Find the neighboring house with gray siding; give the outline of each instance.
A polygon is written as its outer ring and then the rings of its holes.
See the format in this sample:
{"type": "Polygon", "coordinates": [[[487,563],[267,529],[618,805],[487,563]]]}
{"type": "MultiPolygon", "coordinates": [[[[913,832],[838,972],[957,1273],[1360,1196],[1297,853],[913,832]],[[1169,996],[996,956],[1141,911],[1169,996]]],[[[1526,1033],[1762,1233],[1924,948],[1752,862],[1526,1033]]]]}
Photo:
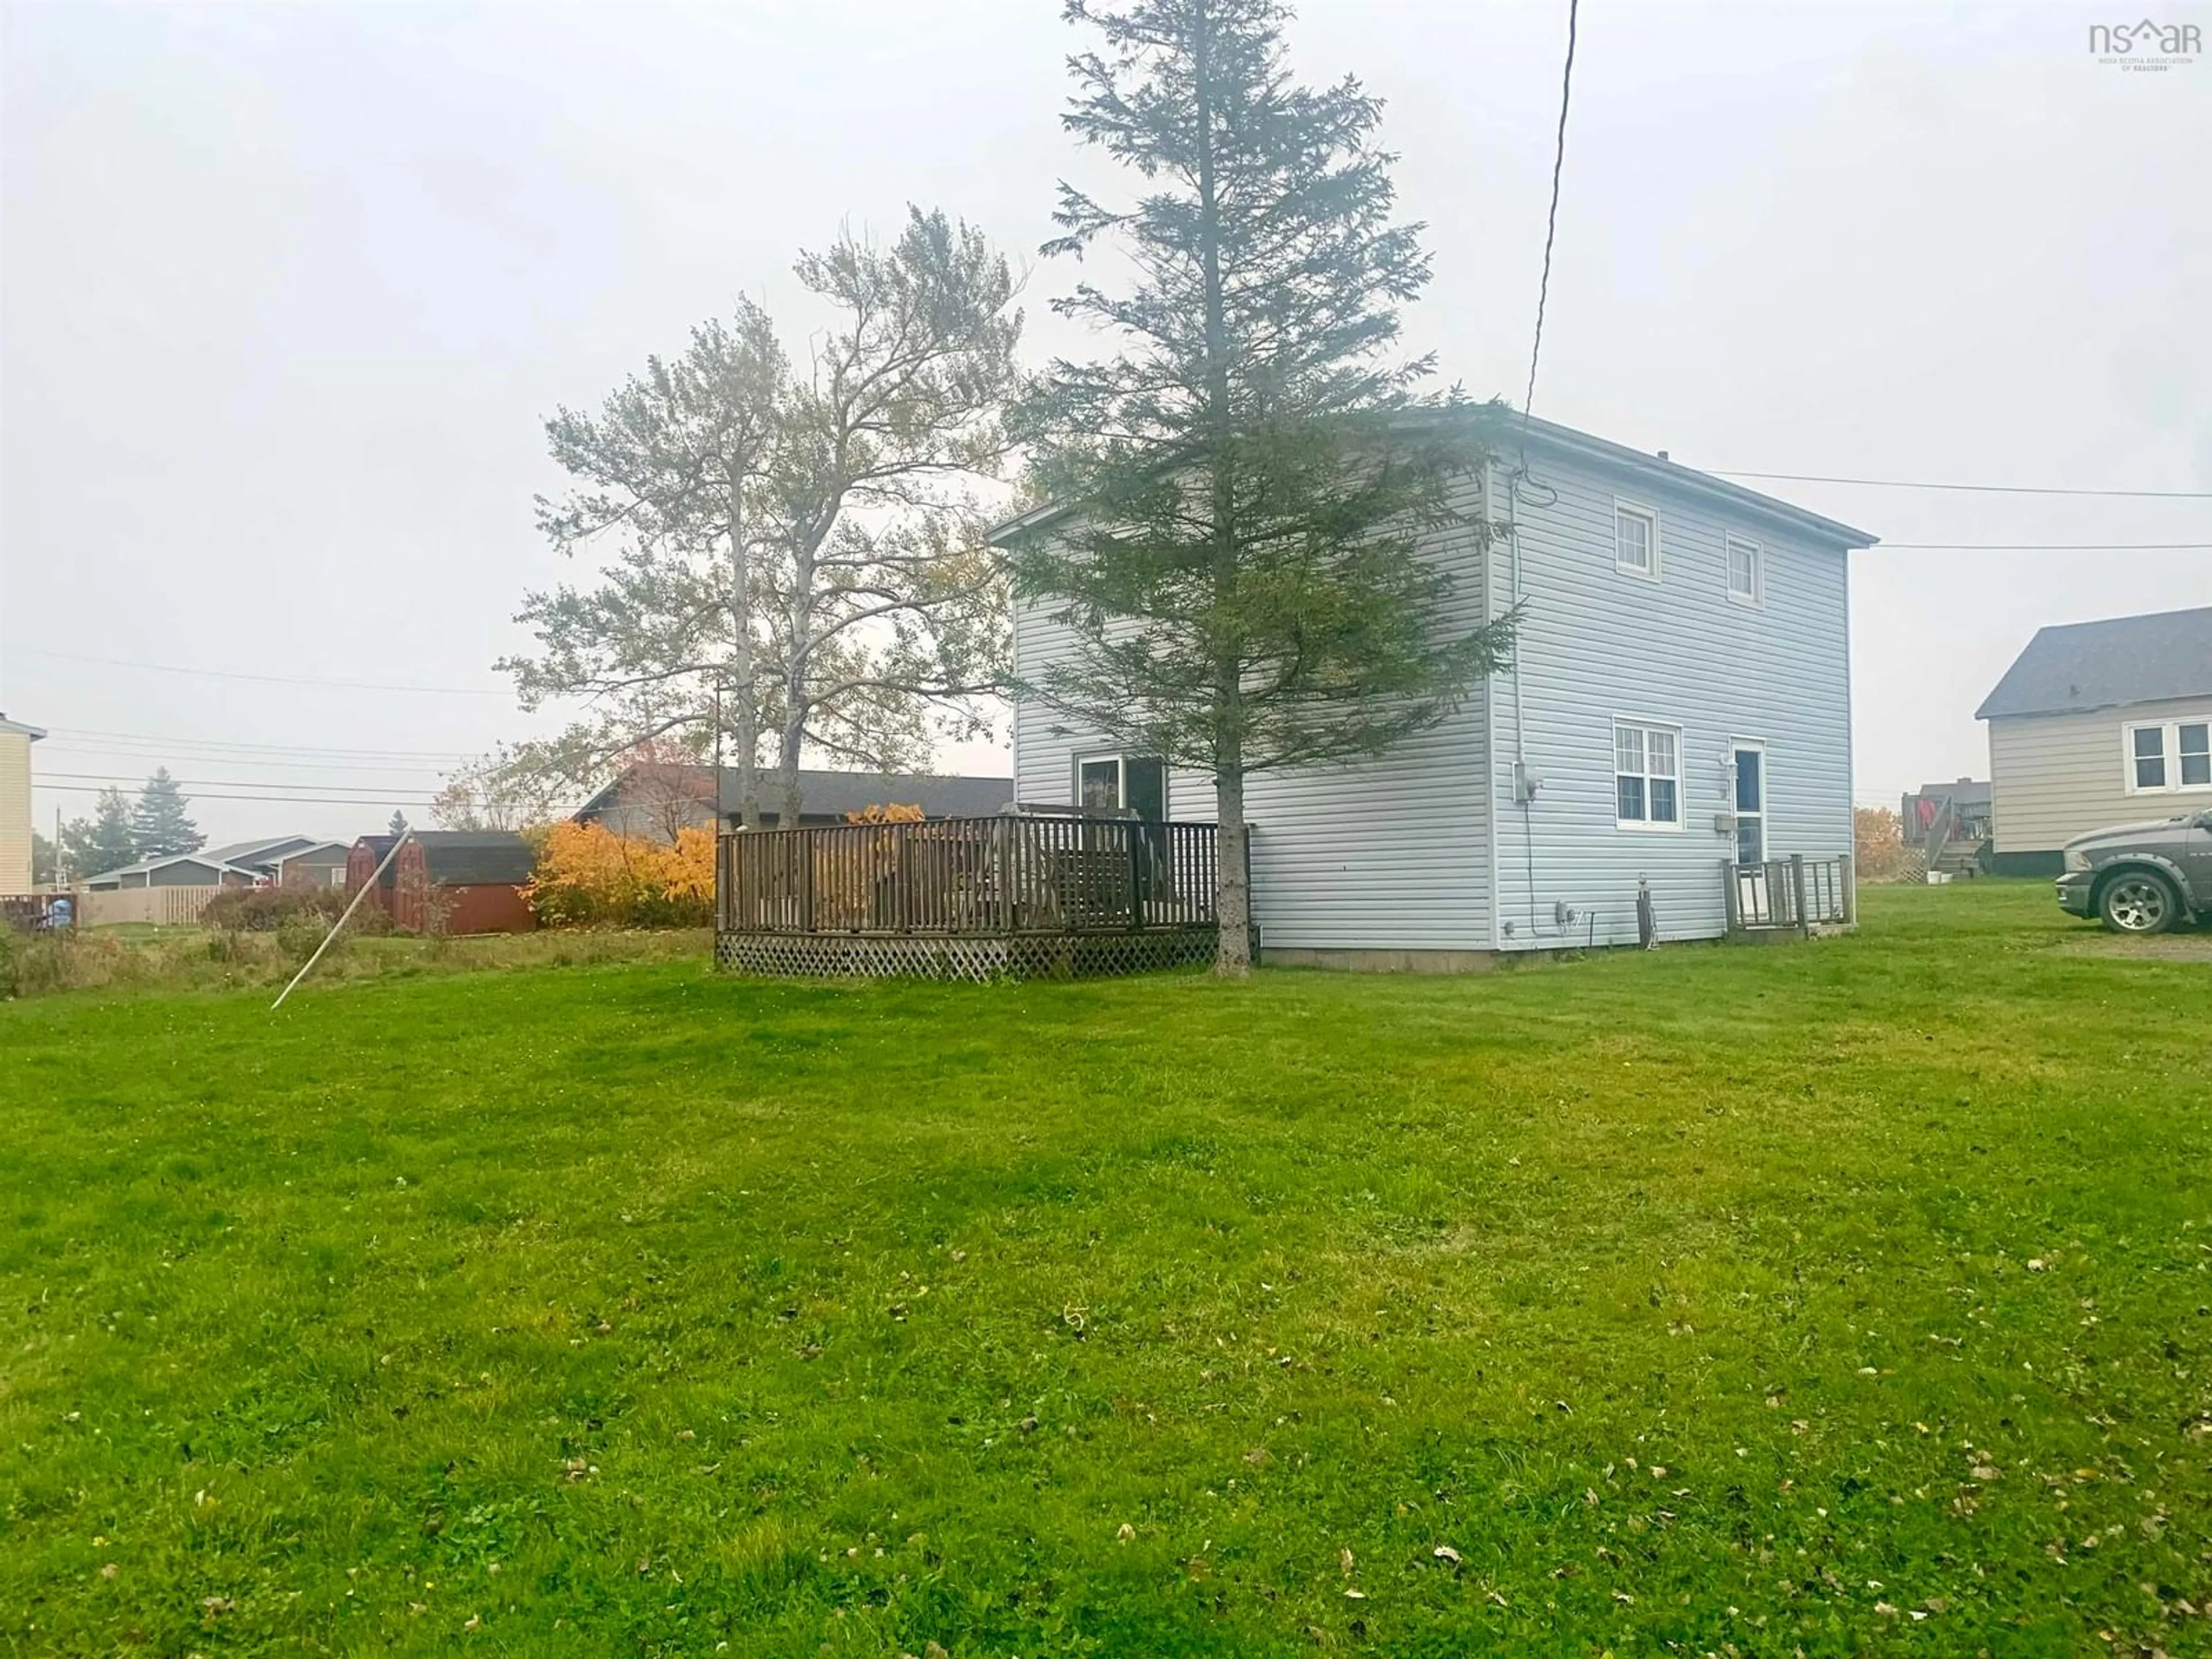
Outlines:
{"type": "Polygon", "coordinates": [[[2169,817],[2212,804],[2212,606],[2045,628],[2038,632],[1977,712],[1989,726],[1996,867],[2001,874],[2057,874],[2067,841],[2113,823],[2169,817]]]}
{"type": "MultiPolygon", "coordinates": [[[[1447,625],[1465,627],[1522,606],[1516,661],[1436,726],[1377,758],[1249,777],[1255,912],[1265,960],[1278,963],[1443,969],[1473,966],[1496,952],[1636,942],[1638,882],[1648,882],[1662,939],[1717,938],[1726,930],[1723,863],[1846,854],[1852,846],[1847,554],[1875,539],[1861,531],[1671,462],[1539,420],[1523,428],[1513,419],[1483,473],[1463,479],[1455,502],[1463,520],[1510,523],[1486,549],[1465,530],[1436,538],[1431,551],[1455,577],[1447,625]]],[[[1068,803],[1203,822],[1215,816],[1212,780],[1140,756],[1120,756],[1040,705],[1022,700],[1014,712],[1015,786],[1023,803],[1068,803]]],[[[1016,678],[1033,680],[1073,645],[1049,605],[1025,604],[1014,617],[1016,678]]],[[[1060,512],[1048,507],[1002,527],[999,538],[1049,533],[1060,512]]]]}
{"type": "MultiPolygon", "coordinates": [[[[592,796],[573,816],[577,823],[597,823],[618,835],[666,842],[681,828],[714,825],[718,817],[731,829],[740,827],[741,778],[736,767],[723,767],[718,781],[714,769],[704,764],[659,764],[629,767],[592,796]]],[[[919,807],[927,819],[988,816],[1007,809],[1013,799],[1012,781],[1008,777],[921,775],[803,769],[797,775],[801,792],[800,827],[842,823],[850,814],[890,805],[919,807]]],[[[762,828],[779,828],[780,793],[775,772],[763,767],[756,772],[756,797],[762,828]]]]}
{"type": "Polygon", "coordinates": [[[82,883],[89,890],[118,890],[169,886],[246,886],[304,881],[342,886],[348,844],[295,835],[231,842],[151,859],[91,875],[82,883]],[[339,875],[334,883],[327,872],[334,862],[339,875]]]}

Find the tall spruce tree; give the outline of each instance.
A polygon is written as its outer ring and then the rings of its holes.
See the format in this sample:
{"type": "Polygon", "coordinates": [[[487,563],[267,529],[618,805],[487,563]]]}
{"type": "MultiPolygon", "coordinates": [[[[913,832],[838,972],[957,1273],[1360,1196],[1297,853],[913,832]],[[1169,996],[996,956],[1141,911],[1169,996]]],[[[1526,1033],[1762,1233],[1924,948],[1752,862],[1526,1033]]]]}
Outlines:
{"type": "Polygon", "coordinates": [[[1072,512],[1011,549],[1016,589],[1073,630],[1078,648],[1020,689],[1085,729],[1214,776],[1221,841],[1218,970],[1241,975],[1250,965],[1243,792],[1252,773],[1376,753],[1443,718],[1510,652],[1511,617],[1469,627],[1448,623],[1450,578],[1418,549],[1444,529],[1486,538],[1490,526],[1455,512],[1449,486],[1483,459],[1479,423],[1462,400],[1417,398],[1431,362],[1396,356],[1400,307],[1430,276],[1415,225],[1392,224],[1391,156],[1375,145],[1381,105],[1349,78],[1322,89],[1295,84],[1285,66],[1278,0],[1068,0],[1066,19],[1099,31],[1103,48],[1070,59],[1077,88],[1064,126],[1135,173],[1135,196],[1115,206],[1063,182],[1048,256],[1118,246],[1131,276],[1121,293],[1082,282],[1054,310],[1121,337],[1121,354],[1097,362],[1054,362],[1022,413],[1036,490],[1072,512]]]}
{"type": "Polygon", "coordinates": [[[120,789],[104,789],[97,798],[94,816],[71,820],[61,831],[62,848],[72,878],[89,877],[131,864],[139,857],[133,826],[131,803],[120,789]]]}
{"type": "Polygon", "coordinates": [[[188,801],[176,781],[163,766],[147,780],[131,817],[137,858],[146,859],[192,852],[204,844],[205,838],[187,812],[188,801]]]}

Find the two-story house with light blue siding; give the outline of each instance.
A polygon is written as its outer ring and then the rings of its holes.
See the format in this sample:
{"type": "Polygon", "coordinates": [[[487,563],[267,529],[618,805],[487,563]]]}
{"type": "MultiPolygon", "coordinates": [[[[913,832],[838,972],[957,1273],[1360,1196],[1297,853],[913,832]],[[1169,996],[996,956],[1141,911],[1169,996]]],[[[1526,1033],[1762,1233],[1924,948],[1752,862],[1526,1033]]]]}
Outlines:
{"type": "MultiPolygon", "coordinates": [[[[1499,952],[1639,941],[1639,901],[1660,940],[1721,937],[1734,921],[1801,920],[1788,887],[1792,854],[1834,871],[1853,847],[1848,555],[1875,542],[1869,533],[1694,470],[1542,421],[1502,425],[1491,463],[1463,483],[1462,521],[1504,526],[1487,539],[1466,531],[1438,537],[1432,552],[1455,575],[1450,621],[1470,623],[1521,608],[1516,660],[1438,725],[1382,757],[1248,778],[1255,918],[1265,963],[1436,970],[1480,966],[1499,952]]],[[[1196,821],[1214,817],[1212,780],[1095,740],[1042,706],[1018,702],[1013,728],[1018,800],[1196,821]]],[[[1016,678],[1033,678],[1073,643],[1048,606],[1025,605],[1014,618],[1016,678]]],[[[1001,534],[1048,533],[1060,511],[1048,507],[1007,526],[1001,534]]]]}

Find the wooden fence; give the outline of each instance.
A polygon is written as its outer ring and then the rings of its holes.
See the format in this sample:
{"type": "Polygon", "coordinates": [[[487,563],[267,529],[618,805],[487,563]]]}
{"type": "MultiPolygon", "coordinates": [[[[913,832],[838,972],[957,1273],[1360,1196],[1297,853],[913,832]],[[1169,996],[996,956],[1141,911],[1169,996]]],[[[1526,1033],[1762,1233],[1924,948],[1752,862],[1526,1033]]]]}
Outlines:
{"type": "Polygon", "coordinates": [[[1728,931],[1731,933],[1811,933],[1814,928],[1849,927],[1856,924],[1856,891],[1852,855],[1843,854],[1827,858],[1807,858],[1802,855],[1747,865],[1723,863],[1723,878],[1728,931]]]}
{"type": "Polygon", "coordinates": [[[197,925],[210,902],[224,889],[216,885],[153,887],[86,891],[80,896],[79,925],[90,927],[131,923],[164,926],[197,925]]]}
{"type": "Polygon", "coordinates": [[[718,848],[718,923],[723,933],[963,937],[1120,933],[1213,925],[1218,841],[1211,823],[1142,822],[1115,817],[1000,816],[724,834],[718,848]]]}

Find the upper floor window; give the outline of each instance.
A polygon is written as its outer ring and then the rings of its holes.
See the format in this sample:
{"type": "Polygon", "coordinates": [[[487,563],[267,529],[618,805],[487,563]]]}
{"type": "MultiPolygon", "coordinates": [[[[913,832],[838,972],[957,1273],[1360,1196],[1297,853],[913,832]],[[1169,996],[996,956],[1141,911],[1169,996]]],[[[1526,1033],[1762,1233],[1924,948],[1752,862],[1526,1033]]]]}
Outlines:
{"type": "Polygon", "coordinates": [[[1616,501],[1616,566],[1622,570],[1656,580],[1660,572],[1659,517],[1653,510],[1626,501],[1616,501]]]}
{"type": "Polygon", "coordinates": [[[1763,599],[1763,551],[1757,543],[1730,535],[1725,542],[1728,563],[1728,592],[1730,599],[1742,604],[1758,605],[1763,599]]]}
{"type": "Polygon", "coordinates": [[[1615,720],[1614,725],[1617,824],[1622,829],[1680,830],[1680,728],[1615,720]]]}
{"type": "Polygon", "coordinates": [[[2212,789],[2212,720],[2130,724],[2124,727],[2127,793],[2212,789]]]}
{"type": "Polygon", "coordinates": [[[1161,757],[1114,755],[1081,757],[1077,763],[1077,804],[1086,811],[1106,812],[1130,811],[1141,819],[1163,822],[1167,817],[1167,764],[1161,757]]]}

